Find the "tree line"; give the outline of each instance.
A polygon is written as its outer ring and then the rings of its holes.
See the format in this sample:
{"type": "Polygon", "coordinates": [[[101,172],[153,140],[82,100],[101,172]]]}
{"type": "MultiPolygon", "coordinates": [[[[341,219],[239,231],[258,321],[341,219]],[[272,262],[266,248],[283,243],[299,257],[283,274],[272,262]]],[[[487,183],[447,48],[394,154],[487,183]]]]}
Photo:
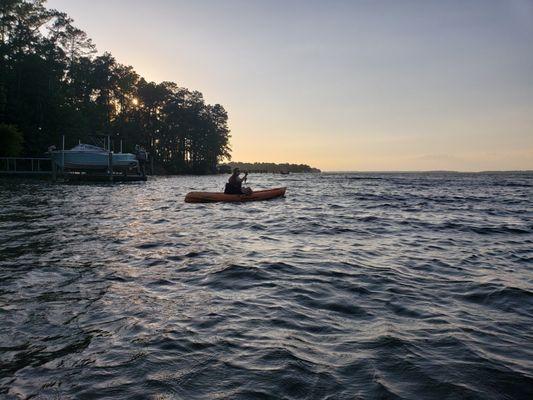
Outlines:
{"type": "Polygon", "coordinates": [[[234,168],[238,168],[242,171],[245,171],[259,173],[317,173],[322,172],[318,169],[305,164],[276,163],[257,162],[253,163],[239,162],[229,162],[231,163],[226,163],[219,166],[219,171],[229,173],[234,168]]]}
{"type": "Polygon", "coordinates": [[[215,173],[217,164],[230,156],[228,114],[221,104],[210,105],[205,102],[202,93],[181,87],[172,82],[155,83],[145,80],[132,67],[120,63],[109,53],[97,55],[95,46],[87,34],[75,26],[73,20],[65,13],[47,8],[44,0],[0,0],[0,136],[0,156],[42,156],[50,144],[59,144],[63,134],[67,137],[68,143],[89,142],[92,135],[110,135],[115,143],[122,139],[125,151],[132,151],[136,144],[144,146],[153,159],[156,167],[161,173],[215,173]]]}

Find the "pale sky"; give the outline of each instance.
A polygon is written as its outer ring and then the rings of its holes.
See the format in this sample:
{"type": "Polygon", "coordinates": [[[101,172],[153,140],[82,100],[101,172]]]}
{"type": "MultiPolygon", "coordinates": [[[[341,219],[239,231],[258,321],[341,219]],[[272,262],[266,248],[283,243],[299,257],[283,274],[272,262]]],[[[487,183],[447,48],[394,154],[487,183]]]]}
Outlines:
{"type": "Polygon", "coordinates": [[[201,91],[208,103],[221,103],[229,113],[233,161],[262,161],[306,163],[324,170],[378,171],[393,170],[459,170],[463,171],[533,169],[533,0],[375,0],[359,1],[189,0],[48,0],[48,7],[67,12],[93,40],[100,52],[109,51],[123,64],[132,65],[139,74],[152,81],[173,81],[181,86],[201,91]]]}

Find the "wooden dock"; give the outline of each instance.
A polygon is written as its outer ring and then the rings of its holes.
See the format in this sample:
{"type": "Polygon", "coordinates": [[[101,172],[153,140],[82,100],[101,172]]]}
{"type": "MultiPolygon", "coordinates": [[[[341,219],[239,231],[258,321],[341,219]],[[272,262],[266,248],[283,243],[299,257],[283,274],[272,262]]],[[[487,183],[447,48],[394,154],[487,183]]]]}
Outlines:
{"type": "Polygon", "coordinates": [[[130,174],[124,175],[126,174],[113,173],[112,175],[105,173],[80,173],[70,172],[65,174],[65,180],[69,182],[128,182],[143,181],[147,181],[147,176],[145,175],[130,174]]]}
{"type": "Polygon", "coordinates": [[[40,157],[0,157],[0,177],[21,178],[44,179],[62,182],[123,182],[146,181],[148,177],[144,174],[130,174],[120,173],[110,168],[107,172],[95,171],[62,170],[55,165],[50,158],[40,157]]]}

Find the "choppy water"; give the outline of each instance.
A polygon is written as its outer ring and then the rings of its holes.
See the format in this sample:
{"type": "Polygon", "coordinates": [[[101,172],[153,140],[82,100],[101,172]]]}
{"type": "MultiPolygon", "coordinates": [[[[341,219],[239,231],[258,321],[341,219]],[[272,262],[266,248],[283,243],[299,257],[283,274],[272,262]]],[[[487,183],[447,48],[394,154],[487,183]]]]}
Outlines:
{"type": "Polygon", "coordinates": [[[533,174],[295,174],[287,176],[253,175],[251,185],[257,188],[288,186],[286,199],[244,204],[185,204],[182,197],[190,190],[217,190],[226,176],[157,178],[146,183],[114,185],[64,185],[0,182],[0,398],[109,399],[533,399],[533,174]]]}

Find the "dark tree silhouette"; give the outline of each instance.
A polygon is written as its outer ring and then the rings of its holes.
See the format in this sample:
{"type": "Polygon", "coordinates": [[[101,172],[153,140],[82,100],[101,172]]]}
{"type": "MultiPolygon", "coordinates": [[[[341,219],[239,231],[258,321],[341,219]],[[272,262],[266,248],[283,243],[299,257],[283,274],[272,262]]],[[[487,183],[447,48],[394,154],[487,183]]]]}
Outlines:
{"type": "Polygon", "coordinates": [[[171,82],[153,83],[139,76],[131,66],[121,64],[110,54],[95,55],[95,46],[85,32],[74,26],[72,18],[62,12],[46,8],[44,0],[1,0],[0,5],[0,122],[22,132],[23,144],[15,147],[26,155],[42,155],[50,144],[59,144],[61,135],[66,135],[69,144],[85,141],[93,134],[110,135],[115,143],[122,139],[125,151],[131,151],[136,143],[145,146],[154,159],[156,168],[162,173],[211,173],[216,171],[217,164],[230,157],[228,117],[222,105],[206,105],[201,93],[183,88],[171,82]]]}

